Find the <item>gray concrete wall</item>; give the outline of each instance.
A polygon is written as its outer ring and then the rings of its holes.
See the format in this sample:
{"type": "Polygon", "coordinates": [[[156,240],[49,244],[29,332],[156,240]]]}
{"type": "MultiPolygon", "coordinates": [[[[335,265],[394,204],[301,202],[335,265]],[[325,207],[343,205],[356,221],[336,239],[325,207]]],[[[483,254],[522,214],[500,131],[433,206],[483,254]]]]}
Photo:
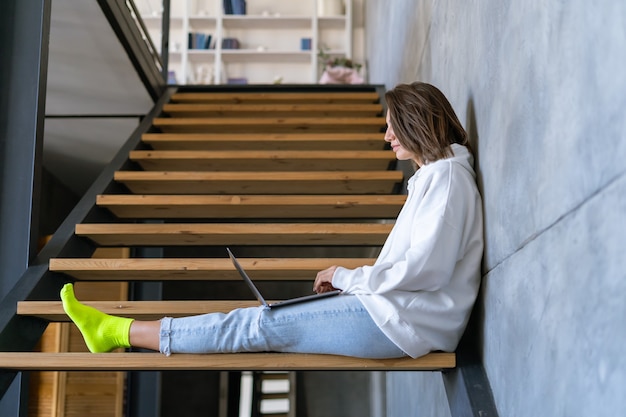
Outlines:
{"type": "MultiPolygon", "coordinates": [[[[613,416],[626,414],[626,358],[621,351],[626,342],[626,259],[623,248],[626,242],[626,45],[626,3],[618,0],[521,1],[513,0],[367,0],[366,23],[369,82],[393,87],[396,83],[420,80],[436,84],[450,99],[472,137],[478,151],[479,184],[484,197],[486,242],[483,289],[479,302],[482,307],[481,351],[500,416],[613,416]]],[[[388,374],[388,417],[446,415],[439,411],[441,382],[434,374],[388,374]],[[404,402],[396,387],[412,385],[415,396],[404,402]],[[390,409],[391,398],[406,406],[399,411],[399,404],[390,409]]]]}

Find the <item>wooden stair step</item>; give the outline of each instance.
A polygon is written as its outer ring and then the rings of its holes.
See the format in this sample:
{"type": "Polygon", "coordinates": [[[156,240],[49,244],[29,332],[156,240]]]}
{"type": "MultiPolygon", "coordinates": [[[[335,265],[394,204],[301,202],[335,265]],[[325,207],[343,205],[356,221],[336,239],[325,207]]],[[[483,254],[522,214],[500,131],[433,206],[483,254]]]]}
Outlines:
{"type": "Polygon", "coordinates": [[[356,172],[338,171],[280,172],[246,172],[148,171],[119,171],[114,173],[114,180],[123,184],[136,194],[299,194],[391,194],[397,184],[404,180],[402,171],[360,171],[356,172]]]}
{"type": "Polygon", "coordinates": [[[222,150],[226,147],[230,150],[321,150],[329,151],[338,150],[382,150],[385,145],[382,132],[372,133],[225,133],[180,133],[176,134],[160,133],[146,133],[142,135],[142,141],[157,150],[222,150]]]}
{"type": "MultiPolygon", "coordinates": [[[[160,281],[179,280],[242,280],[239,274],[234,268],[230,259],[212,258],[108,258],[54,258],[49,261],[49,271],[67,274],[75,279],[86,281],[93,280],[119,281],[144,280],[156,280],[160,281]]],[[[371,265],[375,262],[375,258],[240,258],[239,261],[243,268],[257,281],[272,280],[299,280],[306,281],[313,280],[318,272],[332,265],[340,265],[350,269],[365,265],[371,265]]]]}
{"type": "Polygon", "coordinates": [[[353,104],[349,105],[332,103],[317,104],[224,104],[171,103],[163,105],[163,112],[172,117],[184,117],[188,118],[203,117],[316,117],[324,116],[331,117],[373,117],[380,116],[383,110],[381,104],[353,104]]]}
{"type": "Polygon", "coordinates": [[[386,170],[395,159],[395,155],[391,150],[375,151],[336,151],[332,152],[324,151],[168,151],[139,150],[130,152],[129,158],[140,165],[144,170],[161,171],[306,171],[377,171],[386,170]]]}
{"type": "Polygon", "coordinates": [[[75,232],[79,236],[86,237],[103,246],[179,246],[214,245],[218,246],[239,245],[265,246],[270,245],[312,245],[316,246],[325,245],[333,246],[350,245],[378,246],[383,244],[393,225],[388,223],[271,223],[225,223],[215,224],[211,223],[155,224],[119,224],[115,223],[91,224],[76,224],[75,232]]]}
{"type": "Polygon", "coordinates": [[[379,103],[380,99],[379,94],[375,91],[349,92],[339,92],[321,91],[319,92],[261,92],[257,93],[245,92],[199,92],[177,93],[173,94],[170,101],[173,103],[243,103],[287,103],[296,104],[325,103],[329,104],[336,103],[344,104],[355,103],[379,103]]]}
{"type": "Polygon", "coordinates": [[[55,371],[113,371],[164,370],[193,370],[236,371],[287,370],[291,371],[318,370],[409,371],[436,371],[456,367],[456,357],[454,353],[434,352],[415,359],[408,357],[392,359],[366,359],[332,355],[275,353],[215,354],[173,354],[169,357],[159,353],[104,353],[100,354],[84,353],[41,353],[19,352],[0,352],[0,368],[25,371],[30,370],[55,371]]]}
{"type": "MultiPolygon", "coordinates": [[[[210,300],[192,301],[188,300],[182,301],[91,301],[85,300],[84,303],[108,314],[132,318],[140,320],[157,320],[166,316],[171,317],[181,317],[216,312],[226,313],[235,309],[260,306],[259,300],[210,300]]],[[[19,301],[17,307],[17,315],[36,317],[55,322],[64,322],[69,321],[69,317],[65,314],[61,301],[19,301]]]]}
{"type": "Polygon", "coordinates": [[[96,204],[109,210],[119,218],[169,219],[184,218],[204,219],[273,218],[307,218],[311,219],[332,218],[396,218],[406,199],[406,195],[348,195],[344,196],[326,195],[156,195],[98,195],[96,204]]]}
{"type": "Polygon", "coordinates": [[[252,131],[259,132],[300,132],[304,131],[319,132],[383,132],[386,125],[384,117],[261,117],[198,118],[175,118],[154,118],[153,126],[166,133],[199,133],[206,132],[219,133],[248,132],[252,131]]]}

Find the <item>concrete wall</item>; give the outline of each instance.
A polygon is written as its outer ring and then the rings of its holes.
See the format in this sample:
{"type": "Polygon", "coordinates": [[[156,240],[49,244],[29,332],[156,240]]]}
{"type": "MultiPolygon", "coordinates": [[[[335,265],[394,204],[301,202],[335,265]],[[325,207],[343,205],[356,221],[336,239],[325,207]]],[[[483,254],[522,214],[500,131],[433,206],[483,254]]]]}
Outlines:
{"type": "MultiPolygon", "coordinates": [[[[616,0],[523,1],[509,0],[367,0],[366,23],[369,82],[393,87],[396,83],[420,80],[436,84],[449,98],[472,137],[478,151],[479,184],[484,197],[486,245],[481,310],[481,351],[500,416],[613,416],[626,414],[626,358],[621,351],[626,342],[626,259],[623,248],[626,241],[626,39],[626,3],[616,0]]],[[[442,405],[440,381],[434,374],[405,375],[388,374],[387,416],[446,416],[446,411],[434,411],[442,405]],[[410,401],[395,387],[414,386],[410,401]]]]}

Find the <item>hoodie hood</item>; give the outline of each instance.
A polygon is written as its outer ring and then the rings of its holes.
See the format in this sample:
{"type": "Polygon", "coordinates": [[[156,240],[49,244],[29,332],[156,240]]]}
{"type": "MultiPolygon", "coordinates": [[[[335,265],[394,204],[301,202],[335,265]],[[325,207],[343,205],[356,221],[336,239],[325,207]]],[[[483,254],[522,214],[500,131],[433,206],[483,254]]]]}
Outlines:
{"type": "Polygon", "coordinates": [[[462,145],[456,144],[452,144],[450,145],[453,155],[452,157],[441,159],[435,162],[427,163],[418,169],[416,173],[409,181],[409,183],[414,182],[419,175],[435,168],[438,164],[455,163],[459,164],[464,168],[475,178],[475,172],[473,168],[474,159],[468,148],[462,145]]]}

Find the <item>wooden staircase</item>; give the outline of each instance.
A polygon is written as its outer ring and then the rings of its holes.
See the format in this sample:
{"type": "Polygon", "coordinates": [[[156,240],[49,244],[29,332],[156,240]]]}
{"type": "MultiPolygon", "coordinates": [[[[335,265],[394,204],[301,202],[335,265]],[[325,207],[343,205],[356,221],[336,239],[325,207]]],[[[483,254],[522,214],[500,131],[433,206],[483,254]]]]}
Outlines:
{"type": "MultiPolygon", "coordinates": [[[[396,193],[403,173],[393,170],[395,155],[384,148],[383,133],[385,125],[379,94],[372,87],[371,91],[323,92],[175,92],[152,124],[153,128],[142,136],[141,145],[128,154],[128,168],[114,172],[112,191],[98,196],[94,207],[112,212],[115,221],[76,223],[75,234],[99,247],[125,247],[190,248],[207,251],[204,257],[128,258],[124,259],[62,258],[50,259],[49,270],[79,281],[182,281],[211,281],[217,288],[225,282],[240,280],[224,249],[230,245],[254,280],[312,284],[316,272],[336,263],[348,267],[372,264],[406,198],[396,193]]],[[[115,353],[109,354],[1,352],[0,368],[18,370],[134,370],[165,369],[258,370],[439,370],[456,366],[454,353],[433,353],[417,359],[370,360],[327,355],[286,354],[274,353],[163,356],[157,353],[115,353]]],[[[252,300],[206,300],[188,301],[104,301],[89,303],[107,312],[142,319],[197,314],[259,304],[252,300]]],[[[39,317],[54,322],[68,321],[59,301],[23,301],[18,304],[18,315],[39,317]]]]}

